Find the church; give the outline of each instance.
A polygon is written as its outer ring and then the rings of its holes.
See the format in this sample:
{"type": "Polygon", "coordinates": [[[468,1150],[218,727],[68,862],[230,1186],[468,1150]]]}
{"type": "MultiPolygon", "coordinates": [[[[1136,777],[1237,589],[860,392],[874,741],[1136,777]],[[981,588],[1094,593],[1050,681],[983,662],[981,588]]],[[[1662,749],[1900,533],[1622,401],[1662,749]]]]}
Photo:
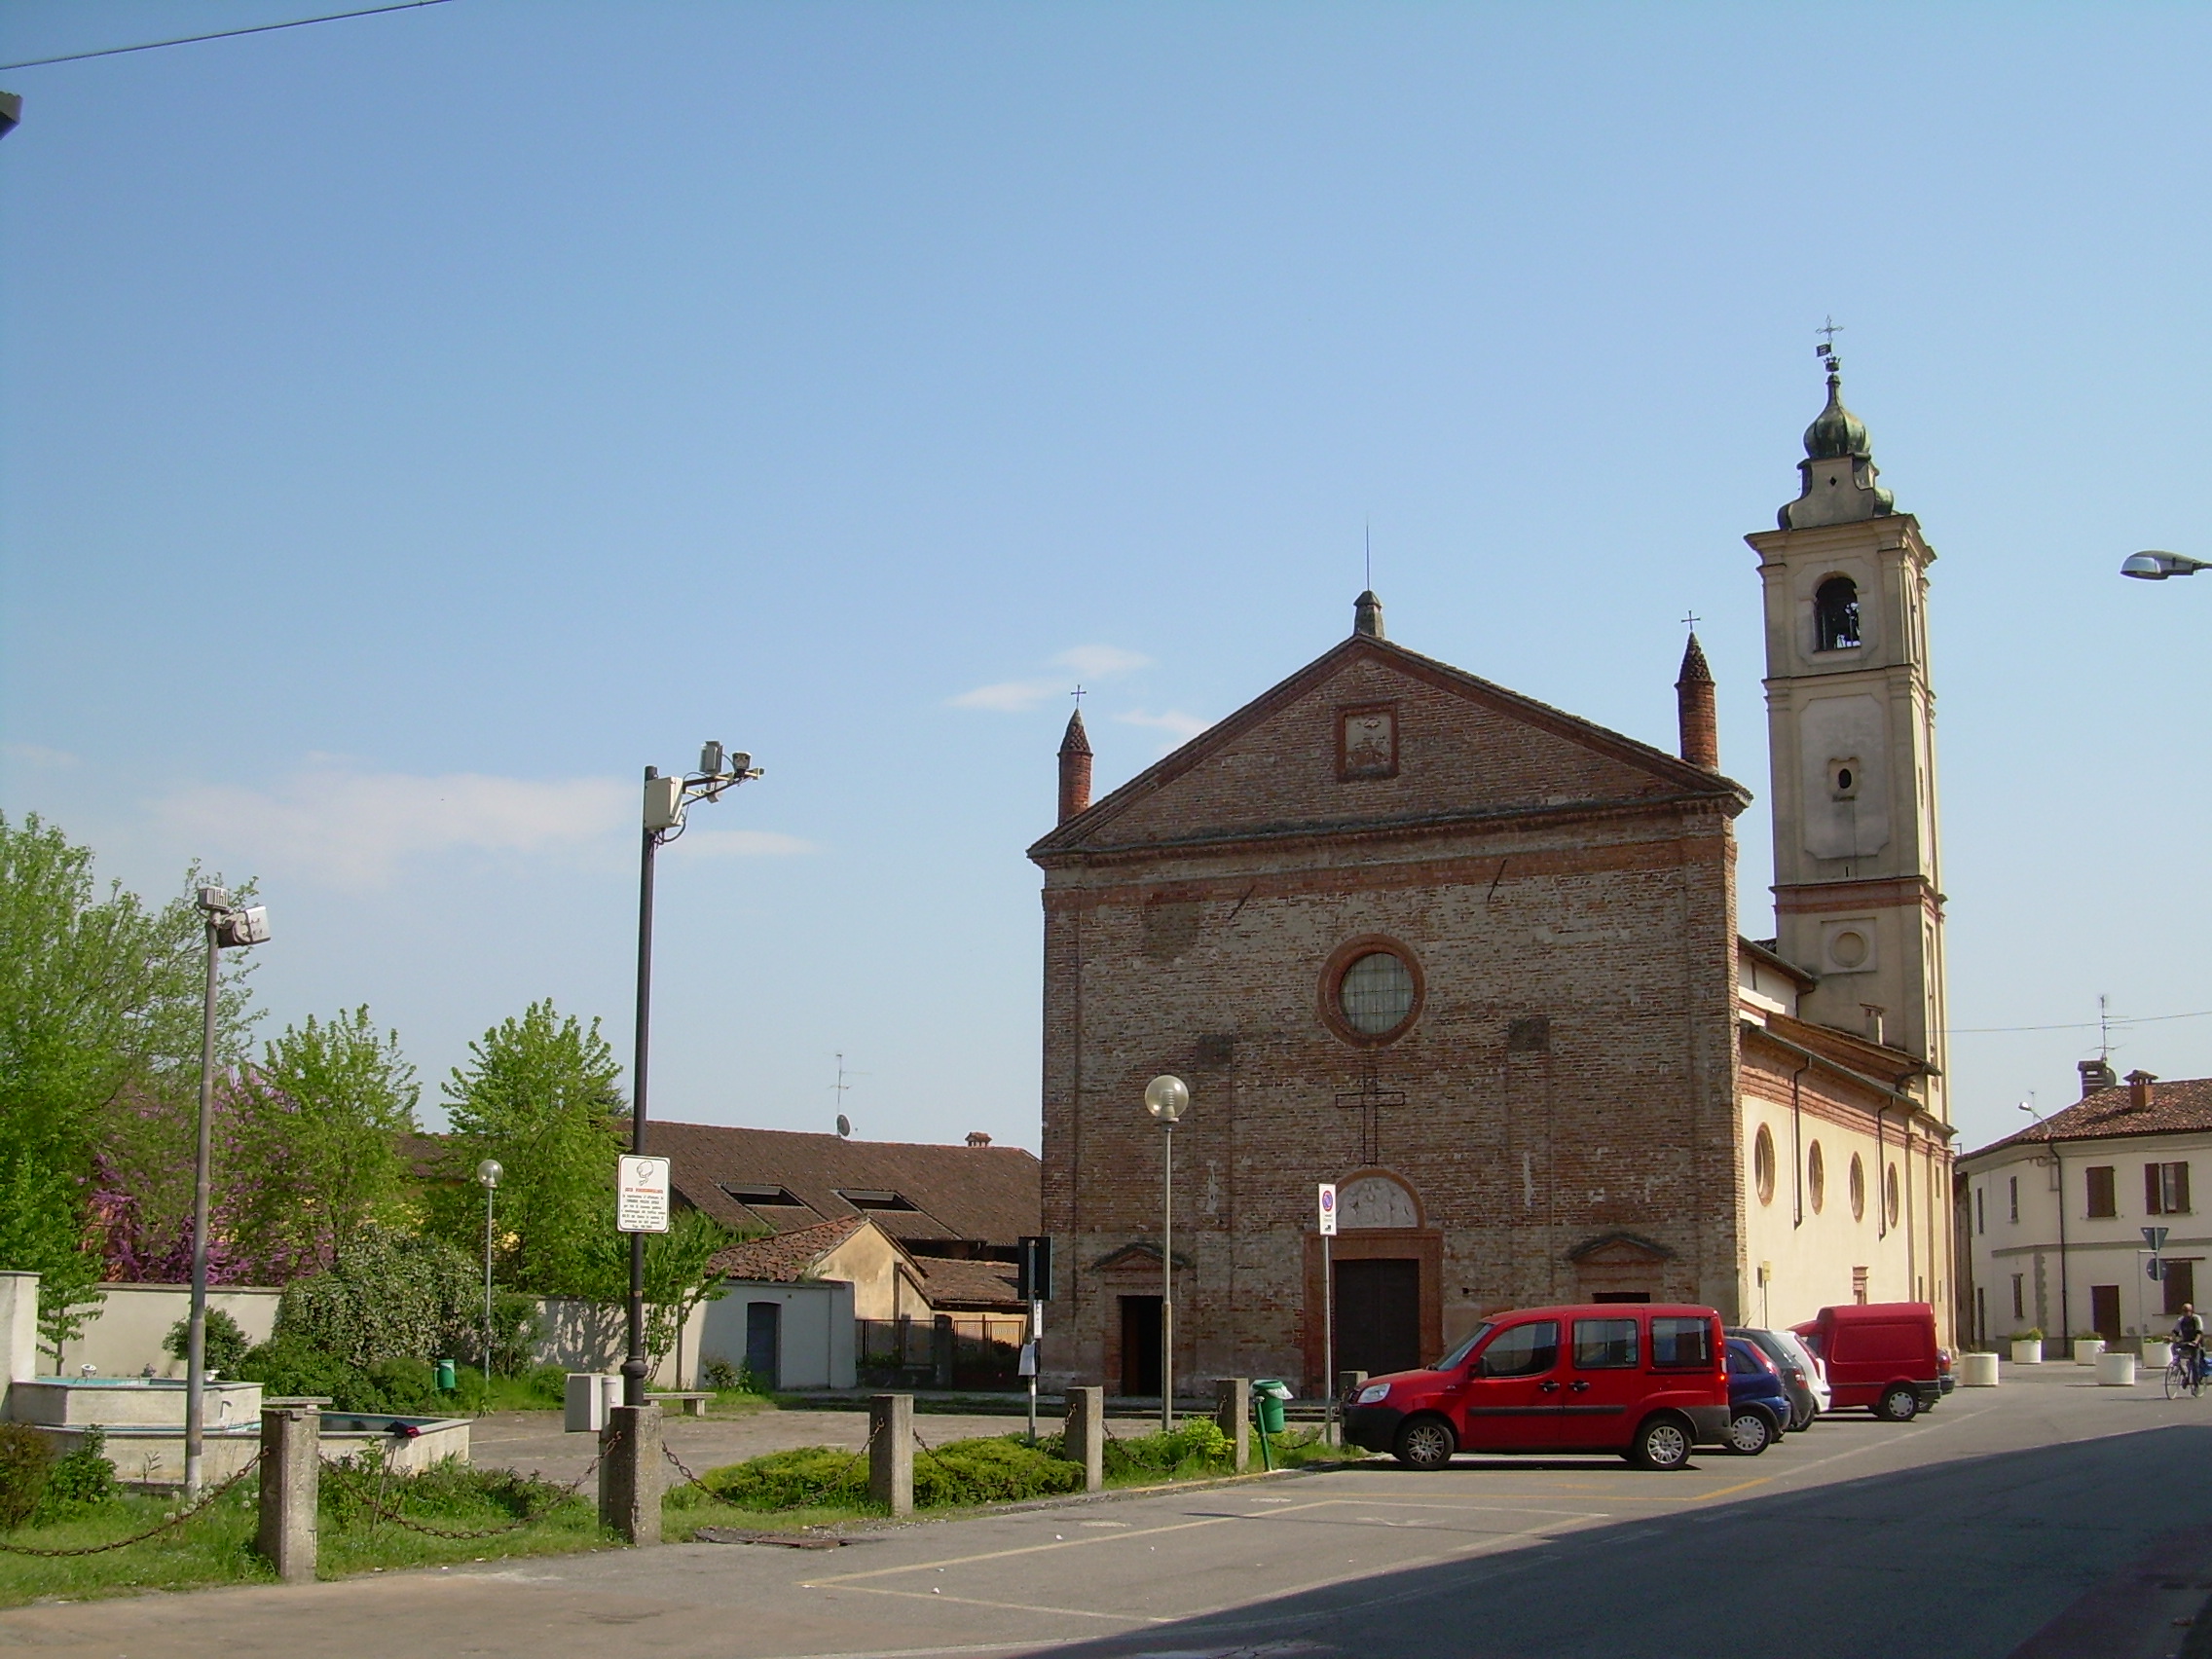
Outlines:
{"type": "Polygon", "coordinates": [[[1043,1206],[1055,1259],[1041,1366],[1047,1382],[1158,1396],[1161,1371],[1163,1132],[1141,1103],[1147,1080],[1170,1072],[1189,1083],[1190,1106],[1173,1132],[1173,1376],[1181,1393],[1229,1376],[1283,1376],[1310,1396],[1335,1367],[1378,1373],[1433,1361],[1491,1310],[1548,1303],[1666,1300],[1714,1305],[1727,1321],[1784,1326],[1842,1301],[1928,1300],[1950,1341],[1952,1133],[1945,1104],[1942,915],[1926,605],[1933,550],[1878,482],[1865,426],[1843,406],[1832,354],[1825,406],[1805,433],[1800,490],[1772,530],[1747,535],[1764,593],[1775,937],[1739,937],[1735,824],[1753,795],[1721,770],[1713,681],[1693,633],[1677,682],[1678,754],[1651,747],[1424,655],[1388,637],[1378,597],[1360,594],[1347,639],[1097,801],[1080,712],[1059,751],[1059,825],[1028,850],[1044,875],[1043,1206]],[[1315,1215],[1318,1183],[1338,1186],[1340,1230],[1324,1251],[1315,1215]]]}

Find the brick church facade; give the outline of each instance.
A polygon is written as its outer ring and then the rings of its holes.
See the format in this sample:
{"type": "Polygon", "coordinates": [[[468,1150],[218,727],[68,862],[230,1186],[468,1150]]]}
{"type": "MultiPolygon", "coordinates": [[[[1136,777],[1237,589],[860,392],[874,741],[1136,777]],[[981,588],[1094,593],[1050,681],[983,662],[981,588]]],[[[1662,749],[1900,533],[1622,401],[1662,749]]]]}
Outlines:
{"type": "Polygon", "coordinates": [[[1712,682],[1693,636],[1677,688],[1681,753],[1668,754],[1408,649],[1385,636],[1380,601],[1362,594],[1346,641],[1094,804],[1080,715],[1060,752],[1060,826],[1029,850],[1045,876],[1044,1218],[1057,1254],[1043,1363],[1048,1379],[1159,1392],[1162,1132],[1140,1105],[1147,1079],[1171,1072],[1189,1083],[1192,1104],[1175,1130],[1174,1375],[1190,1390],[1215,1376],[1285,1375],[1309,1394],[1325,1378],[1323,1310],[1333,1300],[1336,1366],[1381,1372],[1431,1360],[1492,1309],[1549,1302],[1659,1299],[1712,1304],[1731,1321],[1787,1323],[1848,1300],[1928,1299],[1948,1325],[1950,1139],[1940,1084],[1941,957],[1925,625],[1927,544],[1875,486],[1863,427],[1842,407],[1831,364],[1828,406],[1807,433],[1802,493],[1775,531],[1751,537],[1766,587],[1779,937],[1758,942],[1738,936],[1734,824],[1752,794],[1719,771],[1712,682]],[[1314,1189],[1337,1182],[1343,1215],[1326,1297],[1314,1189]]]}

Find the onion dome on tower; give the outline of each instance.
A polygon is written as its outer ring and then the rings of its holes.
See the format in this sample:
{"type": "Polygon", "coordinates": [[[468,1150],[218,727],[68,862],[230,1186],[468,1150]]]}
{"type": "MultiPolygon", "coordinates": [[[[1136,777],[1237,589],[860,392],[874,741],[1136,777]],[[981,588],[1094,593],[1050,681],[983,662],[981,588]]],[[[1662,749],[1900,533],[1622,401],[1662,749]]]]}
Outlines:
{"type": "Polygon", "coordinates": [[[1823,348],[1823,359],[1826,369],[1827,402],[1804,432],[1803,445],[1807,459],[1799,463],[1802,482],[1800,498],[1783,507],[1777,519],[1783,531],[1853,522],[1888,515],[1894,511],[1893,493],[1875,486],[1879,469],[1873,464],[1866,424],[1843,405],[1840,394],[1840,357],[1823,348]]]}

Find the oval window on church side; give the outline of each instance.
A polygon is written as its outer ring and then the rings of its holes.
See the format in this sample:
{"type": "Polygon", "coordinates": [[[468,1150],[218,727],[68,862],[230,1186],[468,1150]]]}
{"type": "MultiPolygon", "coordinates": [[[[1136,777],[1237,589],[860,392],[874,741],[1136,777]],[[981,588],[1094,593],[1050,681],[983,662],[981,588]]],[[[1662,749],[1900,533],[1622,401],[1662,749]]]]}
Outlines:
{"type": "Polygon", "coordinates": [[[1863,1163],[1859,1154],[1853,1153],[1848,1172],[1848,1194],[1852,1214],[1855,1221],[1863,1219],[1865,1197],[1865,1184],[1863,1163]]]}
{"type": "Polygon", "coordinates": [[[1816,1139],[1810,1143],[1807,1158],[1806,1181],[1811,1207],[1816,1214],[1822,1211],[1825,1201],[1825,1160],[1821,1143],[1816,1139]]]}
{"type": "Polygon", "coordinates": [[[1776,1157],[1774,1141],[1767,1126],[1761,1124],[1756,1131],[1753,1148],[1753,1176],[1757,1198],[1762,1205],[1772,1203],[1776,1183],[1776,1157]]]}
{"type": "Polygon", "coordinates": [[[1346,1023],[1364,1037],[1381,1038],[1394,1034],[1410,1021],[1416,1001],[1416,983],[1410,967],[1397,954],[1384,950],[1372,950],[1357,957],[1345,970],[1337,985],[1338,1010],[1346,1023]]]}

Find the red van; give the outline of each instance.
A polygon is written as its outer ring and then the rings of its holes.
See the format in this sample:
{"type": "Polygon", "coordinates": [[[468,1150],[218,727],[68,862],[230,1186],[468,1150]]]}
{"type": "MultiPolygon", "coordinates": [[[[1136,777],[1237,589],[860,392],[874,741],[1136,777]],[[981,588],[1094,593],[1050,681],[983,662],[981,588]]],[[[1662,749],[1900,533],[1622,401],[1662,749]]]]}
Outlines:
{"type": "Polygon", "coordinates": [[[1726,1346],[1715,1310],[1692,1306],[1606,1304],[1523,1309],[1493,1315],[1434,1367],[1373,1379],[1343,1403],[1346,1440],[1419,1469],[1441,1469],[1456,1452],[1615,1453],[1647,1469],[1683,1468],[1697,1445],[1725,1445],[1730,1416],[1726,1346]]]}
{"type": "Polygon", "coordinates": [[[1870,1406],[1878,1417],[1901,1422],[1937,1404],[1942,1394],[1942,1357],[1938,1352],[1933,1308],[1923,1302],[1836,1306],[1823,1309],[1814,1320],[1791,1327],[1823,1364],[1835,1407],[1870,1406]]]}

